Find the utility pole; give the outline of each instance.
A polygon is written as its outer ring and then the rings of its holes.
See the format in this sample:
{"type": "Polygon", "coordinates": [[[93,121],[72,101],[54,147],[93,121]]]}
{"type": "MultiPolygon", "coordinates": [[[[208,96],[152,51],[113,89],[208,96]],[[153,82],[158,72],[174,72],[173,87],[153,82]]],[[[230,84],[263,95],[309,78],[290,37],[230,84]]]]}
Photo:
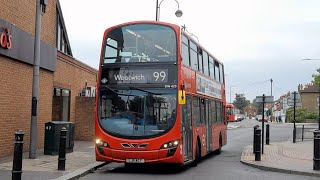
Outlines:
{"type": "Polygon", "coordinates": [[[38,103],[39,89],[40,61],[40,46],[41,24],[41,13],[45,14],[47,3],[48,5],[48,0],[36,0],[36,22],[34,46],[34,58],[33,75],[32,96],[32,103],[30,133],[30,139],[29,154],[29,158],[31,159],[35,159],[36,157],[37,143],[37,121],[38,103]]]}
{"type": "MultiPolygon", "coordinates": [[[[272,122],[273,114],[274,102],[273,104],[272,102],[270,117],[271,115],[270,119],[271,117],[271,120],[272,122]]],[[[272,91],[273,93],[272,89],[273,79],[272,78],[270,79],[271,85],[271,97],[272,95],[272,91]]]]}
{"type": "Polygon", "coordinates": [[[273,79],[272,78],[270,79],[271,85],[271,97],[272,95],[272,87],[273,79]]]}

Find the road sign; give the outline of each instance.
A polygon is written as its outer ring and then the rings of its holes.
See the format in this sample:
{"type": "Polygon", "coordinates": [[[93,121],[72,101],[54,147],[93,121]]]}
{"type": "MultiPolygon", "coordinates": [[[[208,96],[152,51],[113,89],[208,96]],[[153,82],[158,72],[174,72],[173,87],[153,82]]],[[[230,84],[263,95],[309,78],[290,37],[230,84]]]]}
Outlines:
{"type": "MultiPolygon", "coordinates": [[[[274,101],[274,97],[272,96],[264,96],[265,100],[264,101],[266,103],[273,103],[274,101]]],[[[262,103],[263,102],[263,96],[256,96],[256,103],[262,103]]]]}
{"type": "Polygon", "coordinates": [[[290,95],[290,99],[293,100],[294,100],[294,93],[296,93],[296,97],[295,98],[296,100],[300,100],[301,99],[300,94],[296,92],[292,92],[290,95]]]}
{"type": "MultiPolygon", "coordinates": [[[[294,106],[294,102],[293,101],[289,101],[288,104],[288,106],[294,106]]],[[[301,107],[301,102],[296,102],[295,105],[297,107],[301,107]]]]}

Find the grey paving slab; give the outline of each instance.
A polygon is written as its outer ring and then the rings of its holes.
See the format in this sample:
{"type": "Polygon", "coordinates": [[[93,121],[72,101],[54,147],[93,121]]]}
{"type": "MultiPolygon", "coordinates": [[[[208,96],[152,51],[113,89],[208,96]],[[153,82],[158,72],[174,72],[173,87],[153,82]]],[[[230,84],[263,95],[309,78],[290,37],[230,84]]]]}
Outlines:
{"type": "Polygon", "coordinates": [[[313,141],[308,141],[298,142],[294,144],[288,141],[278,143],[273,143],[269,145],[264,145],[264,154],[261,155],[261,161],[255,161],[255,156],[253,153],[253,149],[252,145],[244,147],[241,158],[241,162],[248,165],[261,169],[292,174],[306,175],[311,176],[320,176],[320,171],[313,170],[313,141]]]}
{"type": "MultiPolygon", "coordinates": [[[[25,153],[22,165],[22,171],[23,169],[22,178],[24,180],[35,180],[39,179],[43,180],[60,178],[58,179],[74,179],[75,177],[79,177],[97,167],[104,165],[104,163],[96,162],[95,157],[95,149],[94,142],[75,141],[74,152],[66,154],[66,166],[65,171],[61,171],[57,170],[58,166],[58,156],[43,155],[39,154],[36,159],[28,159],[25,153]]],[[[0,179],[11,179],[12,161],[12,157],[5,157],[0,162],[0,179]]]]}

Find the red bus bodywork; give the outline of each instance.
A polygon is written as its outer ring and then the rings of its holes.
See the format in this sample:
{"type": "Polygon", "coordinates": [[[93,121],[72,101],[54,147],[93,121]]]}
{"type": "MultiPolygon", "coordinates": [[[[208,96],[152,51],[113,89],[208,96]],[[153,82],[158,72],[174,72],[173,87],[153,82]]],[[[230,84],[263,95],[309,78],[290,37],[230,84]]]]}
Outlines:
{"type": "MultiPolygon", "coordinates": [[[[113,162],[126,162],[127,159],[143,159],[145,163],[163,163],[186,164],[190,162],[185,159],[184,149],[183,128],[181,123],[182,113],[181,109],[182,105],[178,104],[176,111],[176,120],[173,128],[165,134],[157,137],[145,139],[126,139],[113,136],[104,131],[99,122],[98,108],[99,106],[99,89],[101,77],[101,67],[99,69],[96,96],[95,132],[96,137],[99,141],[107,143],[106,147],[100,148],[96,145],[96,161],[113,162]],[[179,143],[176,150],[172,155],[168,156],[170,150],[161,148],[165,143],[176,141],[180,142],[179,143]],[[142,145],[147,143],[147,147],[143,149],[139,148],[139,145],[142,145]],[[124,148],[121,143],[129,144],[130,148],[124,148]]],[[[106,41],[106,37],[111,30],[115,28],[135,24],[151,24],[167,26],[172,28],[176,32],[177,40],[177,75],[178,79],[177,86],[177,91],[184,89],[187,95],[191,97],[195,96],[200,98],[204,98],[217,101],[217,102],[221,103],[221,122],[213,124],[211,127],[211,132],[212,142],[209,147],[206,142],[208,137],[206,133],[208,128],[205,124],[195,125],[195,120],[192,116],[192,160],[195,160],[196,152],[196,146],[200,146],[201,156],[204,156],[213,151],[218,150],[227,143],[226,126],[227,123],[225,113],[225,107],[226,103],[225,98],[225,90],[224,81],[221,85],[221,99],[212,98],[205,95],[198,94],[196,87],[196,77],[198,73],[189,67],[182,65],[181,46],[181,28],[177,25],[156,21],[138,21],[121,24],[110,28],[105,31],[102,44],[99,68],[102,65],[104,50],[103,51],[106,41]]],[[[198,43],[198,47],[202,47],[198,43]]]]}
{"type": "Polygon", "coordinates": [[[227,114],[226,113],[227,119],[227,121],[230,122],[235,122],[236,120],[235,121],[234,106],[231,104],[226,104],[226,108],[227,114]]]}

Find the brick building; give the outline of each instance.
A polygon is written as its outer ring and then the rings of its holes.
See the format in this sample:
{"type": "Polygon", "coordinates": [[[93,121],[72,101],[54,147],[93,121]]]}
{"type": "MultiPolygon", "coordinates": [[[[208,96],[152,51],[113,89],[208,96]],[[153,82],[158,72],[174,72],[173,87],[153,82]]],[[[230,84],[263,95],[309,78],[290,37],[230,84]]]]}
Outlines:
{"type": "Polygon", "coordinates": [[[251,119],[257,115],[257,108],[252,104],[250,104],[244,108],[244,112],[245,116],[249,118],[250,119],[251,119]]]}
{"type": "MultiPolygon", "coordinates": [[[[13,149],[14,132],[18,129],[22,129],[25,133],[24,150],[29,151],[31,112],[32,86],[33,80],[33,63],[36,9],[36,1],[24,0],[0,0],[0,32],[1,36],[0,49],[0,85],[1,89],[0,104],[0,143],[2,145],[0,149],[0,157],[12,155],[13,149]]],[[[76,122],[76,98],[83,89],[87,86],[96,86],[96,80],[97,70],[73,58],[65,24],[59,2],[59,0],[49,0],[46,8],[46,12],[41,16],[41,52],[38,111],[37,128],[37,147],[42,148],[44,144],[44,123],[54,120],[75,122],[76,126],[76,131],[80,129],[83,122],[76,122]]],[[[92,111],[90,111],[88,116],[92,117],[92,111]]]]}
{"type": "Polygon", "coordinates": [[[317,98],[319,98],[320,94],[320,90],[319,86],[309,83],[311,84],[307,84],[304,86],[301,84],[299,84],[298,89],[299,94],[300,92],[301,100],[301,104],[302,108],[305,108],[309,111],[318,112],[317,102],[317,98]]]}

